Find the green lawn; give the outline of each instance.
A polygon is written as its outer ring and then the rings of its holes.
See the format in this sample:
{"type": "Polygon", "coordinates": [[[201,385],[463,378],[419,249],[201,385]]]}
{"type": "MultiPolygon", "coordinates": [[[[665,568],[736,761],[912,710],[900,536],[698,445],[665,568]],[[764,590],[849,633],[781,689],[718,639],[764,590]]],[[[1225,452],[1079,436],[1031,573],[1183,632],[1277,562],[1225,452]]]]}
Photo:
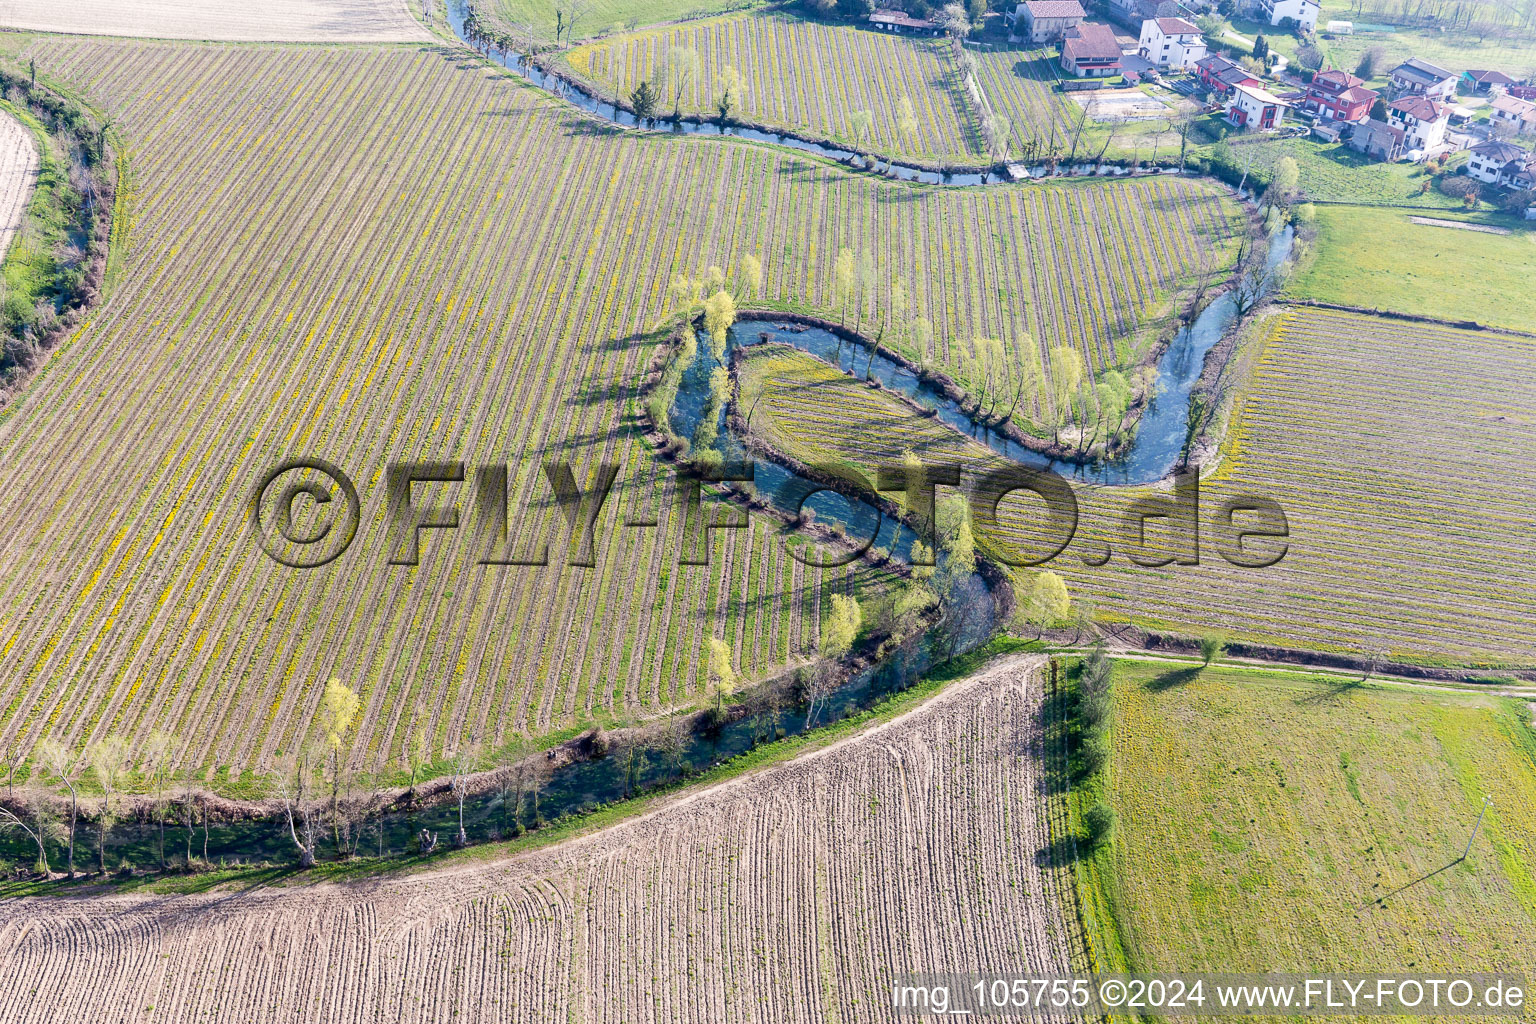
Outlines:
{"type": "Polygon", "coordinates": [[[1536,265],[1536,226],[1502,215],[1425,212],[1423,216],[1503,227],[1512,231],[1506,236],[1412,223],[1410,213],[1373,207],[1317,207],[1318,237],[1313,258],[1289,284],[1287,295],[1452,319],[1466,319],[1524,330],[1536,330],[1536,304],[1530,300],[1530,276],[1536,265]]]}
{"type": "MultiPolygon", "coordinates": [[[[668,22],[760,6],[760,0],[592,0],[586,13],[577,21],[573,35],[579,39],[668,22]]],[[[563,6],[569,14],[569,6],[552,0],[494,0],[496,15],[505,23],[531,27],[536,34],[553,42],[556,31],[556,11],[563,6]]]]}
{"type": "MultiPolygon", "coordinates": [[[[1360,15],[1342,6],[1330,10],[1325,8],[1318,20],[1319,34],[1315,42],[1324,55],[1325,65],[1353,72],[1368,49],[1380,46],[1387,56],[1370,82],[1374,85],[1384,84],[1391,69],[1409,57],[1419,57],[1458,73],[1469,68],[1496,68],[1520,79],[1536,68],[1536,33],[1522,40],[1479,39],[1476,34],[1442,32],[1431,29],[1400,27],[1392,31],[1359,31],[1353,34],[1323,38],[1329,19],[1353,21],[1359,24],[1380,24],[1379,20],[1368,14],[1360,15]]],[[[1229,23],[1235,32],[1250,39],[1260,32],[1264,34],[1273,51],[1294,60],[1301,41],[1296,36],[1254,21],[1234,17],[1229,23]]]]}
{"type": "Polygon", "coordinates": [[[1106,773],[1075,796],[1080,805],[1103,797],[1117,811],[1111,842],[1079,866],[1099,950],[1122,948],[1135,971],[1222,970],[1516,969],[1536,961],[1536,744],[1526,703],[1512,699],[1356,684],[1351,677],[1124,661],[1116,664],[1110,765],[1106,773]],[[1461,855],[1486,794],[1494,801],[1466,860],[1398,893],[1461,855]]]}

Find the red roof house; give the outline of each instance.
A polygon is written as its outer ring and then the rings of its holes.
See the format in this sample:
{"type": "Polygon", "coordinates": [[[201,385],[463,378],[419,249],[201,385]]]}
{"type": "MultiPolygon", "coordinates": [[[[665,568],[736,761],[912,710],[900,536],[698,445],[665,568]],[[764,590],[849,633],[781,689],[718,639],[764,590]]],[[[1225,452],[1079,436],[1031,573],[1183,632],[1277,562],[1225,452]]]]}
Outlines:
{"type": "Polygon", "coordinates": [[[1077,77],[1109,77],[1119,73],[1122,51],[1112,29],[1106,25],[1095,23],[1083,22],[1068,29],[1063,43],[1061,63],[1065,70],[1077,77]]]}
{"type": "Polygon", "coordinates": [[[1330,70],[1317,74],[1308,88],[1300,105],[1323,119],[1356,122],[1368,116],[1378,95],[1375,91],[1365,88],[1361,79],[1342,70],[1330,70]]]}

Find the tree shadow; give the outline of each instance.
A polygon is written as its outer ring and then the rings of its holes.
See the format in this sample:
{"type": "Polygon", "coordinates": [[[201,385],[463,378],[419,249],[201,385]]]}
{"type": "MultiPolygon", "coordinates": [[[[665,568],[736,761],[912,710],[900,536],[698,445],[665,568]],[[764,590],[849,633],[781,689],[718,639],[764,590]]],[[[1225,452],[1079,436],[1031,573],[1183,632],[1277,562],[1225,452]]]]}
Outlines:
{"type": "Polygon", "coordinates": [[[1365,679],[1336,679],[1328,683],[1315,692],[1303,695],[1294,699],[1293,703],[1299,706],[1314,706],[1337,703],[1350,693],[1362,687],[1365,683],[1365,679]]]}
{"type": "Polygon", "coordinates": [[[1149,680],[1143,684],[1143,688],[1152,692],[1161,692],[1179,687],[1192,682],[1200,675],[1202,667],[1196,666],[1169,670],[1149,680]]]}
{"type": "Polygon", "coordinates": [[[1041,868],[1052,868],[1069,866],[1075,863],[1084,851],[1073,837],[1067,836],[1058,838],[1037,850],[1035,856],[1036,865],[1041,868]]]}

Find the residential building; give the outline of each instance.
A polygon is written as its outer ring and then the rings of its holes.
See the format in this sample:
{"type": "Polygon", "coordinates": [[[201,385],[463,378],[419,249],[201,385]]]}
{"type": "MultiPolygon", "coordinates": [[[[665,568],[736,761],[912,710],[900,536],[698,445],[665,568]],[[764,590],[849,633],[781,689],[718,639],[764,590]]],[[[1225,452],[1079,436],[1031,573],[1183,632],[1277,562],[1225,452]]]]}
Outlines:
{"type": "Polygon", "coordinates": [[[1194,69],[1200,81],[1219,97],[1226,98],[1237,84],[1259,86],[1259,80],[1240,65],[1219,54],[1213,54],[1196,61],[1194,69]]]}
{"type": "Polygon", "coordinates": [[[1349,147],[1375,159],[1390,162],[1394,162],[1402,158],[1404,151],[1404,133],[1399,129],[1372,118],[1369,118],[1355,128],[1347,143],[1349,147]]]}
{"type": "Polygon", "coordinates": [[[1062,46],[1061,64],[1064,70],[1077,77],[1111,77],[1120,73],[1122,51],[1112,29],[1106,24],[1082,22],[1067,30],[1062,46]]]}
{"type": "Polygon", "coordinates": [[[1536,155],[1527,155],[1521,160],[1517,160],[1506,166],[1503,177],[1503,184],[1511,188],[1522,191],[1536,189],[1536,155]]]}
{"type": "Polygon", "coordinates": [[[1455,74],[1418,58],[1411,58],[1392,71],[1389,77],[1389,96],[1393,98],[1408,95],[1420,95],[1432,100],[1445,102],[1455,95],[1457,78],[1455,74]]]}
{"type": "Polygon", "coordinates": [[[1198,28],[1183,18],[1149,18],[1142,23],[1138,52],[1142,57],[1158,67],[1186,71],[1207,55],[1206,43],[1198,28]]]}
{"type": "Polygon", "coordinates": [[[1258,9],[1264,19],[1272,26],[1280,26],[1289,19],[1301,31],[1309,33],[1314,31],[1321,8],[1317,0],[1259,0],[1258,9]]]}
{"type": "Polygon", "coordinates": [[[1262,131],[1276,130],[1283,121],[1285,111],[1290,105],[1257,85],[1236,85],[1233,90],[1226,109],[1226,119],[1233,125],[1241,128],[1262,131]]]}
{"type": "Polygon", "coordinates": [[[1472,147],[1466,168],[1468,175],[1482,182],[1495,185],[1505,183],[1506,169],[1520,171],[1530,154],[1512,143],[1494,140],[1472,147]]]}
{"type": "Polygon", "coordinates": [[[1365,88],[1361,79],[1340,69],[1319,72],[1309,85],[1301,106],[1315,114],[1322,120],[1337,120],[1355,122],[1367,117],[1378,95],[1375,91],[1365,88]]]}
{"type": "Polygon", "coordinates": [[[1536,134],[1536,102],[1519,98],[1506,94],[1494,97],[1490,105],[1492,124],[1506,126],[1518,134],[1536,134]]]}
{"type": "Polygon", "coordinates": [[[867,19],[871,26],[878,30],[900,34],[937,35],[942,31],[939,25],[929,20],[915,18],[906,12],[892,9],[879,9],[870,14],[867,19]]]}
{"type": "Polygon", "coordinates": [[[1487,95],[1494,89],[1502,90],[1514,84],[1514,79],[1500,71],[1494,70],[1467,70],[1461,74],[1461,84],[1470,95],[1487,95]]]}
{"type": "Polygon", "coordinates": [[[1079,0],[1026,0],[1017,6],[1015,13],[1015,33],[1035,44],[1059,42],[1063,40],[1068,29],[1080,23],[1085,16],[1085,11],[1079,0]]]}
{"type": "Polygon", "coordinates": [[[1388,105],[1388,123],[1403,131],[1406,151],[1421,151],[1427,156],[1438,150],[1445,143],[1445,131],[1451,112],[1446,105],[1419,95],[1408,95],[1395,100],[1388,105]]]}

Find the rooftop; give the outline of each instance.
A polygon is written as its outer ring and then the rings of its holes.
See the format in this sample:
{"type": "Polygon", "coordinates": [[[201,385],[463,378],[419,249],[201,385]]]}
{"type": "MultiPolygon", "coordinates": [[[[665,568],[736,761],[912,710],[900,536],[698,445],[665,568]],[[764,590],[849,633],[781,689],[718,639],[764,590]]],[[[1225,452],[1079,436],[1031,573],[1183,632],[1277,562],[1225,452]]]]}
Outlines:
{"type": "Polygon", "coordinates": [[[1198,27],[1181,18],[1173,17],[1154,19],[1160,31],[1165,35],[1200,34],[1198,27]]]}
{"type": "Polygon", "coordinates": [[[1464,76],[1479,84],[1502,84],[1506,85],[1515,83],[1513,79],[1502,71],[1481,69],[1470,69],[1464,72],[1464,76]]]}
{"type": "Polygon", "coordinates": [[[1256,85],[1248,85],[1239,83],[1234,86],[1234,90],[1249,96],[1262,103],[1289,107],[1291,104],[1260,87],[1256,85]]]}
{"type": "Polygon", "coordinates": [[[1505,94],[1495,97],[1489,106],[1494,110],[1504,112],[1522,119],[1536,117],[1536,103],[1505,94]]]}
{"type": "Polygon", "coordinates": [[[1354,86],[1339,93],[1337,97],[1340,101],[1347,103],[1373,102],[1377,99],[1379,94],[1375,91],[1361,86],[1354,86]]]}
{"type": "Polygon", "coordinates": [[[1484,142],[1471,148],[1470,152],[1494,163],[1501,165],[1529,158],[1530,154],[1510,142],[1493,140],[1484,142]]]}
{"type": "Polygon", "coordinates": [[[1026,0],[1022,5],[1034,19],[1084,18],[1086,13],[1079,0],[1026,0]]]}
{"type": "Polygon", "coordinates": [[[1085,22],[1069,28],[1063,46],[1063,56],[1074,62],[1089,60],[1118,60],[1123,53],[1111,27],[1102,24],[1085,22]]]}
{"type": "Polygon", "coordinates": [[[936,27],[935,23],[927,20],[919,19],[913,17],[905,11],[890,9],[881,9],[873,12],[869,17],[869,21],[881,24],[889,24],[912,28],[931,29],[936,27]]]}
{"type": "Polygon", "coordinates": [[[1363,80],[1343,70],[1336,69],[1320,72],[1313,77],[1312,85],[1320,91],[1339,92],[1364,85],[1363,80]]]}
{"type": "Polygon", "coordinates": [[[1453,73],[1420,58],[1412,57],[1400,65],[1391,73],[1395,77],[1402,77],[1430,82],[1437,82],[1456,78],[1453,73]]]}
{"type": "Polygon", "coordinates": [[[1449,115],[1445,105],[1417,95],[1401,97],[1389,105],[1391,110],[1420,121],[1436,121],[1449,115]]]}

